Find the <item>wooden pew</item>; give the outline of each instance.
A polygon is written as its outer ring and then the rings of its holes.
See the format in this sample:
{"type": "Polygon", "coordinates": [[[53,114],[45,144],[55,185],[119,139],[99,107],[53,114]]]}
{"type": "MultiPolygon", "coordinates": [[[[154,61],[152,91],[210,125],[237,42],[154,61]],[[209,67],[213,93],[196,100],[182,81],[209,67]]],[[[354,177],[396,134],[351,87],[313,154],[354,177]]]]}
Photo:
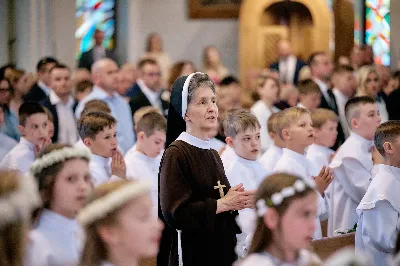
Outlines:
{"type": "Polygon", "coordinates": [[[323,260],[324,260],[337,251],[345,247],[349,246],[354,247],[355,245],[355,233],[349,233],[351,234],[340,235],[332,237],[325,237],[321,239],[312,241],[312,250],[323,260]]]}
{"type": "Polygon", "coordinates": [[[141,260],[139,265],[142,266],[156,266],[157,264],[157,259],[155,256],[154,258],[150,258],[142,259],[141,260]]]}

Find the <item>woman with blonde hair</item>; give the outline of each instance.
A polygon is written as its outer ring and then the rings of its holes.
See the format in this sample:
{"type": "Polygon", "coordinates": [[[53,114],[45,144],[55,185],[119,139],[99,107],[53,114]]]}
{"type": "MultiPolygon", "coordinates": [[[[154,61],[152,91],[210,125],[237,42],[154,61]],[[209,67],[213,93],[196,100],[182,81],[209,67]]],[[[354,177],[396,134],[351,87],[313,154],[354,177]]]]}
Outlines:
{"type": "Polygon", "coordinates": [[[41,204],[40,198],[36,184],[31,176],[21,176],[19,172],[13,171],[0,170],[0,265],[5,266],[20,266],[24,265],[25,251],[25,244],[29,227],[31,222],[30,219],[32,211],[41,204]]]}
{"type": "Polygon", "coordinates": [[[357,77],[357,91],[356,96],[369,96],[373,98],[377,103],[382,123],[388,121],[389,117],[387,110],[386,105],[383,99],[379,95],[381,88],[379,87],[380,81],[380,77],[375,67],[368,65],[362,67],[358,70],[357,77]]]}

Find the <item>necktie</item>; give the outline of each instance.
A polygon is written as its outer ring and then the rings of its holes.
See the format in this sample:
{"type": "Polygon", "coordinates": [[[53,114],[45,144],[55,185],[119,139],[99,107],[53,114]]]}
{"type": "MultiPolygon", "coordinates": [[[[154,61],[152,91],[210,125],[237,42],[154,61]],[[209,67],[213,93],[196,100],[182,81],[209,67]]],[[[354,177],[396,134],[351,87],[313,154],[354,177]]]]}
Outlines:
{"type": "Polygon", "coordinates": [[[335,97],[331,89],[328,89],[327,91],[329,98],[330,98],[328,103],[333,111],[337,114],[338,114],[338,110],[336,102],[335,97]]]}

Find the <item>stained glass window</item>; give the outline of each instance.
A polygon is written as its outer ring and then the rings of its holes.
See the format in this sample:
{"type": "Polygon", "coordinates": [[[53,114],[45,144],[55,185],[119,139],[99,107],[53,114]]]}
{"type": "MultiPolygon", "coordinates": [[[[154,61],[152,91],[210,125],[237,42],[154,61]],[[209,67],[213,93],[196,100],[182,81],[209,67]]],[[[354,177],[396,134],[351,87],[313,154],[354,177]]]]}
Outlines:
{"type": "Polygon", "coordinates": [[[77,28],[75,33],[76,45],[76,56],[78,60],[82,53],[91,49],[94,44],[93,36],[96,29],[103,30],[105,37],[103,45],[109,49],[113,49],[115,45],[115,0],[76,0],[76,10],[75,15],[77,24],[77,28]]]}
{"type": "Polygon", "coordinates": [[[366,16],[365,29],[366,27],[365,38],[366,44],[371,45],[373,49],[375,57],[375,61],[377,64],[390,65],[390,0],[366,0],[366,16]]]}

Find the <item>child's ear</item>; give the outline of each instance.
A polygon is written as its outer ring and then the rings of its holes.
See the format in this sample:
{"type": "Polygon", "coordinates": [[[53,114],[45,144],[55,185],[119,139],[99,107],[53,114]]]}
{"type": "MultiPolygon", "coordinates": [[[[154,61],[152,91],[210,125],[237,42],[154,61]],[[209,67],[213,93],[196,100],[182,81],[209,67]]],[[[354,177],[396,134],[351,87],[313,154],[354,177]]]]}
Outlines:
{"type": "Polygon", "coordinates": [[[268,132],[269,135],[271,139],[275,139],[276,135],[274,132],[268,132]]]}
{"type": "Polygon", "coordinates": [[[275,230],[278,228],[279,224],[279,215],[275,208],[268,208],[268,210],[266,214],[264,216],[264,222],[268,229],[269,228],[271,230],[275,230]]]}
{"type": "Polygon", "coordinates": [[[187,112],[184,117],[185,122],[189,122],[190,120],[190,119],[187,114],[187,112]]]}
{"type": "Polygon", "coordinates": [[[145,135],[146,134],[142,131],[140,131],[137,136],[138,140],[141,139],[139,140],[143,140],[145,135]]]}
{"type": "Polygon", "coordinates": [[[392,144],[389,142],[385,142],[384,144],[383,142],[383,147],[386,155],[387,154],[393,155],[395,151],[394,150],[392,144]]]}
{"type": "Polygon", "coordinates": [[[25,132],[26,134],[25,129],[23,126],[19,125],[18,124],[18,128],[22,136],[24,136],[26,135],[25,132]]]}
{"type": "Polygon", "coordinates": [[[350,124],[351,128],[358,128],[359,126],[359,122],[356,118],[352,118],[351,121],[351,126],[350,124]]]}
{"type": "Polygon", "coordinates": [[[291,138],[289,129],[285,128],[283,129],[282,130],[282,139],[285,140],[290,140],[291,138]]]}
{"type": "Polygon", "coordinates": [[[118,242],[118,237],[115,231],[116,231],[114,226],[99,226],[97,229],[100,237],[104,242],[110,245],[115,246],[119,241],[118,242]]]}
{"type": "Polygon", "coordinates": [[[85,145],[86,146],[90,148],[92,146],[92,142],[91,138],[86,138],[82,140],[84,141],[83,142],[85,145]]]}
{"type": "Polygon", "coordinates": [[[232,149],[233,147],[233,139],[230,137],[226,137],[226,140],[225,138],[227,145],[229,145],[232,149]]]}

